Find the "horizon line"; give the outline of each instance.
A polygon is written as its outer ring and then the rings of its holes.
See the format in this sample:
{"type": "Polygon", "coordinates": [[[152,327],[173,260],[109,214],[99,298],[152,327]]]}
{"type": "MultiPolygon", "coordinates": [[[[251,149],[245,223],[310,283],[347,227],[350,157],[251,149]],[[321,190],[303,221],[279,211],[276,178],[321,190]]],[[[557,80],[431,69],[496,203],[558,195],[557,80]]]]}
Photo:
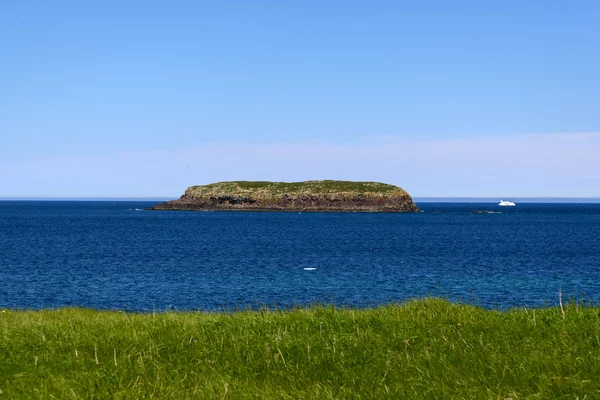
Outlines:
{"type": "MultiPolygon", "coordinates": [[[[579,197],[573,196],[493,196],[411,196],[414,202],[427,202],[444,201],[452,200],[458,202],[487,201],[494,202],[506,199],[510,200],[531,201],[535,200],[546,201],[578,202],[587,201],[600,202],[600,197],[588,196],[579,197]]],[[[137,197],[117,196],[113,197],[109,196],[99,197],[88,196],[82,197],[47,197],[41,196],[37,197],[19,196],[13,196],[9,197],[0,197],[0,201],[163,201],[174,200],[181,196],[170,197],[166,196],[137,197]]]]}

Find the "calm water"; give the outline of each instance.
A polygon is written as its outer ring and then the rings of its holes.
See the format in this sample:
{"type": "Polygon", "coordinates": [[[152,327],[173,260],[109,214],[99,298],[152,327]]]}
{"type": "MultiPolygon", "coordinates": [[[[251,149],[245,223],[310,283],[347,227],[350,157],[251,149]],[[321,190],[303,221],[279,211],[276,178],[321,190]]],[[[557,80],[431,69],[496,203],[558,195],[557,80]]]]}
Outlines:
{"type": "Polygon", "coordinates": [[[420,203],[423,214],[304,213],[157,212],[140,210],[153,204],[148,202],[47,202],[0,201],[0,307],[34,308],[72,306],[142,311],[168,309],[217,309],[278,304],[282,306],[319,302],[364,306],[428,295],[442,296],[452,300],[470,301],[488,307],[519,305],[539,306],[556,304],[559,288],[566,295],[600,302],[600,204],[519,204],[513,208],[503,208],[490,204],[420,203]],[[496,210],[502,214],[473,214],[474,209],[496,210]]]}

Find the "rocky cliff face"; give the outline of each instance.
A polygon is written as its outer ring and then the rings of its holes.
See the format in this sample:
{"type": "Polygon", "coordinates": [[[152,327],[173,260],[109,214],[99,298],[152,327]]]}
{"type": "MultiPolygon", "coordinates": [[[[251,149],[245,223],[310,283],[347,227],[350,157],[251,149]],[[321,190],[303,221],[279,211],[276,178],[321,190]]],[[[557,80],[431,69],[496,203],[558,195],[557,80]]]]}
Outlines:
{"type": "Polygon", "coordinates": [[[321,211],[344,212],[414,212],[418,210],[411,197],[407,192],[396,186],[374,182],[322,181],[313,181],[289,183],[279,182],[254,182],[240,181],[238,182],[223,182],[207,185],[189,187],[180,199],[166,202],[152,207],[151,210],[213,210],[266,211],[321,211]]]}

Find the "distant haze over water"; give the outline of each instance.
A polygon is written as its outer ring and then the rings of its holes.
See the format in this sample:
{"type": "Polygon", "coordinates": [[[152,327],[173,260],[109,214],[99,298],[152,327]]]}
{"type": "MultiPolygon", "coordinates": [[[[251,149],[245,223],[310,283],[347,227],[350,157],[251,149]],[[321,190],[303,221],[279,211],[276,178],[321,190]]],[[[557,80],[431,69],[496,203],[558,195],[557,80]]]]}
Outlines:
{"type": "MultiPolygon", "coordinates": [[[[416,202],[438,203],[436,202],[451,203],[497,203],[501,200],[509,200],[518,203],[600,203],[600,198],[551,197],[513,197],[509,196],[489,197],[417,197],[413,196],[413,200],[416,202]]],[[[0,197],[0,201],[144,201],[161,202],[180,198],[179,194],[171,197],[145,197],[141,198],[131,197],[94,197],[88,198],[84,197],[66,198],[22,197],[0,197]]]]}
{"type": "Polygon", "coordinates": [[[141,198],[131,197],[78,197],[71,198],[67,197],[64,198],[56,197],[47,198],[43,197],[0,197],[0,201],[154,201],[159,202],[171,200],[176,198],[180,196],[175,196],[171,197],[145,197],[141,198]]]}
{"type": "Polygon", "coordinates": [[[498,197],[413,197],[414,202],[429,202],[460,203],[486,203],[488,202],[497,203],[501,200],[509,200],[518,203],[600,203],[600,198],[575,198],[567,197],[563,198],[559,197],[521,197],[502,196],[498,197]]]}

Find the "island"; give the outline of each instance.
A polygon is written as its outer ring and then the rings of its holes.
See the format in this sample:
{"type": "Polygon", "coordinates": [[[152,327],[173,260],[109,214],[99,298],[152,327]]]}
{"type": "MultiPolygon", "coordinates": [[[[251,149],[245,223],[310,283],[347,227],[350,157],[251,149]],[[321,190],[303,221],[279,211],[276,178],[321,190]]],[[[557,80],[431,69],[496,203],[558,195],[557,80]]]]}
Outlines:
{"type": "Polygon", "coordinates": [[[153,206],[149,210],[175,210],[190,211],[211,210],[234,211],[271,211],[346,212],[415,212],[419,211],[409,194],[400,187],[384,183],[329,180],[317,180],[301,182],[235,181],[214,183],[205,185],[189,187],[180,198],[153,206]]]}

